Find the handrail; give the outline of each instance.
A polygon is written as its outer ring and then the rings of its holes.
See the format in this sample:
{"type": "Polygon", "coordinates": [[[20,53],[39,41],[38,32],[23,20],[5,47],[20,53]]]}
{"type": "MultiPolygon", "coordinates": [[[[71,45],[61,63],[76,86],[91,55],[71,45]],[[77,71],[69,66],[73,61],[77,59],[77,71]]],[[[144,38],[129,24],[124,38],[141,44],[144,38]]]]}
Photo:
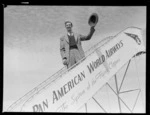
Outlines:
{"type": "Polygon", "coordinates": [[[49,85],[53,82],[58,78],[60,78],[60,75],[64,74],[69,71],[80,63],[88,56],[92,54],[92,51],[93,53],[95,48],[96,50],[97,45],[98,47],[101,42],[102,45],[100,46],[102,46],[112,38],[114,36],[111,36],[107,37],[102,40],[90,48],[85,52],[85,57],[79,61],[79,62],[75,64],[71,67],[67,69],[68,68],[64,67],[57,72],[47,79],[45,80],[37,86],[35,87],[30,91],[16,101],[11,105],[9,107],[7,110],[8,111],[10,111],[18,105],[18,103],[25,102],[29,101],[28,100],[36,94],[40,92],[42,89],[48,85],[49,85]],[[27,98],[27,101],[26,100],[27,98]]]}

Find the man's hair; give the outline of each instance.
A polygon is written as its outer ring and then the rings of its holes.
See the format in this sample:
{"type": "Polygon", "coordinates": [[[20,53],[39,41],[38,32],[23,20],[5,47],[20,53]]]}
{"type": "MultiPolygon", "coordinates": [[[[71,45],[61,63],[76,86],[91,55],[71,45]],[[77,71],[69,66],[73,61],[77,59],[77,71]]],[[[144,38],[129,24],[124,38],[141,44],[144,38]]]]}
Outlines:
{"type": "Polygon", "coordinates": [[[67,23],[71,23],[72,28],[73,26],[73,25],[71,21],[65,21],[65,26],[67,23]]]}

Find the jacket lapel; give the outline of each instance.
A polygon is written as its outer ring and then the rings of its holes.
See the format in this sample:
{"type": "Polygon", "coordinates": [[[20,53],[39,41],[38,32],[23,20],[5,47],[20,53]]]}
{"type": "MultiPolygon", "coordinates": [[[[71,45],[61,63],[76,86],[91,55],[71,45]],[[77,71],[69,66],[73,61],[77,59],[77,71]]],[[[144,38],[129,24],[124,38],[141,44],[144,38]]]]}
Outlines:
{"type": "Polygon", "coordinates": [[[77,44],[77,35],[78,34],[74,33],[74,37],[77,44]]]}
{"type": "Polygon", "coordinates": [[[65,35],[65,39],[69,45],[69,39],[67,35],[65,35]]]}

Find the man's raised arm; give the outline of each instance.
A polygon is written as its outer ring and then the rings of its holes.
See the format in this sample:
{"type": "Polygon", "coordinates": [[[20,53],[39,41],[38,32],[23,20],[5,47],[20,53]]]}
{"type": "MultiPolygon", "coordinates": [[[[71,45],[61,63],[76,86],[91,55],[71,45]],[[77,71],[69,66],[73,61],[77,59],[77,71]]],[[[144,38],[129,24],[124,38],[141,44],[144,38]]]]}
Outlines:
{"type": "Polygon", "coordinates": [[[90,28],[90,31],[88,35],[87,36],[81,35],[80,34],[80,39],[81,41],[90,40],[92,36],[95,31],[95,30],[94,26],[90,28]]]}

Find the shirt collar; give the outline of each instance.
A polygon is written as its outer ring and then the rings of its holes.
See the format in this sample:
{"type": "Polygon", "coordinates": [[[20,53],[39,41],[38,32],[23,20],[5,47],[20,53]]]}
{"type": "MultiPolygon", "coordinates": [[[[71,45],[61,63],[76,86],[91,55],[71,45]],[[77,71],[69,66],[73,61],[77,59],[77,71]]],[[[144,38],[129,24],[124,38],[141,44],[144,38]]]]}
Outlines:
{"type": "Polygon", "coordinates": [[[72,36],[74,35],[73,32],[71,33],[67,33],[67,35],[72,36]]]}

